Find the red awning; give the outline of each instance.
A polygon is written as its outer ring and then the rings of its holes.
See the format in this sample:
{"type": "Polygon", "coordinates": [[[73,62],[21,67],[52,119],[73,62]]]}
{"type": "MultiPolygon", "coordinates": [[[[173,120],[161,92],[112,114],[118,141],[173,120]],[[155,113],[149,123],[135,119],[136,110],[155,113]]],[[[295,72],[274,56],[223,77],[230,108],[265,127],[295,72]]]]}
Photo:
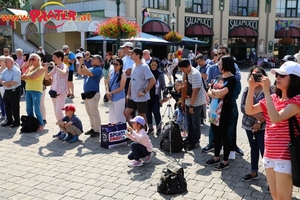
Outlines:
{"type": "Polygon", "coordinates": [[[278,30],[275,34],[275,38],[282,38],[287,36],[290,37],[295,38],[300,37],[300,29],[295,27],[289,27],[289,30],[287,31],[286,32],[285,28],[282,28],[278,30]]]}
{"type": "Polygon", "coordinates": [[[170,27],[164,22],[159,20],[151,20],[149,21],[144,24],[143,24],[142,28],[142,32],[148,33],[152,33],[165,34],[171,31],[170,27]]]}
{"type": "Polygon", "coordinates": [[[229,36],[230,37],[256,37],[258,36],[257,31],[249,27],[237,27],[230,31],[229,36]]]}
{"type": "Polygon", "coordinates": [[[188,36],[197,36],[201,35],[212,36],[214,35],[214,33],[212,29],[206,26],[202,25],[194,24],[196,25],[193,25],[189,27],[185,30],[185,35],[188,36]]]}

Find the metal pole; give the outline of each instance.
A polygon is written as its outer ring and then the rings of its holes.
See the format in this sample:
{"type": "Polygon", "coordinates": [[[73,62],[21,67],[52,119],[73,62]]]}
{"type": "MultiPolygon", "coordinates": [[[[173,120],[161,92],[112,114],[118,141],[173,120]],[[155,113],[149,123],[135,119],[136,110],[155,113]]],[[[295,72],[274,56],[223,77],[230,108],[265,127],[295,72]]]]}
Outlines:
{"type": "MultiPolygon", "coordinates": [[[[120,13],[120,0],[116,0],[117,8],[117,16],[119,19],[120,13]]],[[[120,47],[120,37],[121,31],[118,35],[117,40],[117,51],[120,47]]],[[[120,25],[119,22],[118,25],[120,25]]]]}

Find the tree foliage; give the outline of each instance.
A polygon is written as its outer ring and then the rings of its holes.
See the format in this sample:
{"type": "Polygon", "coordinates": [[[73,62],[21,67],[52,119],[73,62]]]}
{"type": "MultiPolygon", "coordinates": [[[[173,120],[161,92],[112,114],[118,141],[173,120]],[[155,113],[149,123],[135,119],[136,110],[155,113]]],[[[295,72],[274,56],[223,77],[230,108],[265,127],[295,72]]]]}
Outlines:
{"type": "Polygon", "coordinates": [[[0,8],[15,8],[19,9],[30,0],[0,0],[0,8]]]}

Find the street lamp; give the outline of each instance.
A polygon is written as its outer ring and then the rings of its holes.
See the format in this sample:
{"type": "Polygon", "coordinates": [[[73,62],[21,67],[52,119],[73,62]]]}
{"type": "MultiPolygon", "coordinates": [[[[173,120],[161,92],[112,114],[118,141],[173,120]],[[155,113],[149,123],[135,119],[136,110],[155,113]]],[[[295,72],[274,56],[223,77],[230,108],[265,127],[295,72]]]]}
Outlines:
{"type": "MultiPolygon", "coordinates": [[[[117,10],[118,24],[120,30],[120,24],[119,20],[120,12],[120,0],[116,0],[117,8],[117,10]]],[[[120,31],[117,37],[117,51],[120,47],[120,35],[121,31],[120,31]]]]}
{"type": "Polygon", "coordinates": [[[284,36],[288,37],[289,26],[287,21],[286,23],[285,21],[285,31],[286,35],[284,36]]]}
{"type": "MultiPolygon", "coordinates": [[[[172,26],[173,35],[175,35],[175,30],[176,18],[174,13],[173,13],[171,18],[171,22],[172,26]]],[[[175,48],[173,44],[173,52],[175,52],[175,48]]]]}

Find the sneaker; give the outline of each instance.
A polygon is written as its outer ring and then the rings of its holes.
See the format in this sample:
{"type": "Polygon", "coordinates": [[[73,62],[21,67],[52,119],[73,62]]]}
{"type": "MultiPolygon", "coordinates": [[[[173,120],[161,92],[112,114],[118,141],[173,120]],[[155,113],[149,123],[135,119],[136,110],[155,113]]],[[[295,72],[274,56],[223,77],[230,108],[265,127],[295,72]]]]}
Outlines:
{"type": "Polygon", "coordinates": [[[153,152],[151,152],[150,155],[146,156],[143,161],[144,164],[148,164],[150,161],[153,155],[152,156],[153,152]]]}
{"type": "Polygon", "coordinates": [[[198,147],[199,147],[199,142],[195,142],[197,143],[190,143],[186,145],[185,150],[188,151],[192,150],[198,147]]]}
{"type": "Polygon", "coordinates": [[[47,121],[44,119],[43,121],[45,126],[47,123],[47,121]]]}
{"type": "Polygon", "coordinates": [[[6,118],[6,116],[2,116],[1,115],[0,120],[5,120],[6,118]]]}
{"type": "Polygon", "coordinates": [[[218,164],[219,162],[220,164],[220,160],[219,158],[216,162],[214,158],[213,158],[209,160],[204,164],[207,166],[213,166],[218,164]]]}
{"type": "Polygon", "coordinates": [[[91,129],[84,134],[86,135],[91,135],[94,131],[95,130],[91,129]]]}
{"type": "Polygon", "coordinates": [[[222,162],[220,162],[216,167],[215,165],[215,170],[220,171],[224,170],[225,169],[229,168],[229,163],[226,164],[226,165],[222,162]]]}
{"type": "Polygon", "coordinates": [[[243,156],[244,154],[244,152],[238,147],[236,147],[235,151],[237,155],[243,156]]]}
{"type": "Polygon", "coordinates": [[[68,135],[65,133],[63,131],[59,137],[60,140],[62,140],[68,135]]]}
{"type": "Polygon", "coordinates": [[[148,135],[154,132],[154,128],[149,128],[147,133],[148,135]]]}
{"type": "Polygon", "coordinates": [[[143,164],[141,160],[137,161],[135,160],[131,162],[127,165],[130,167],[138,167],[143,165],[143,164]]]}
{"type": "Polygon", "coordinates": [[[79,140],[78,135],[76,135],[72,136],[72,137],[69,141],[69,143],[74,143],[78,141],[79,140]]]}
{"type": "Polygon", "coordinates": [[[67,134],[66,137],[63,138],[63,141],[68,141],[73,137],[72,134],[67,134]]]}
{"type": "Polygon", "coordinates": [[[232,160],[236,159],[235,158],[235,151],[230,151],[229,157],[228,158],[232,160]]]}
{"type": "Polygon", "coordinates": [[[90,137],[97,137],[101,134],[98,132],[94,132],[90,134],[90,137]]]}
{"type": "Polygon", "coordinates": [[[242,179],[244,181],[248,182],[252,180],[258,179],[258,175],[256,172],[256,175],[254,177],[250,174],[245,175],[242,179]]]}
{"type": "Polygon", "coordinates": [[[58,137],[60,137],[62,133],[61,129],[57,134],[53,135],[53,138],[58,137]]]}
{"type": "Polygon", "coordinates": [[[202,152],[205,153],[211,152],[214,151],[214,145],[212,144],[213,145],[208,144],[205,148],[202,149],[202,152]]]}

